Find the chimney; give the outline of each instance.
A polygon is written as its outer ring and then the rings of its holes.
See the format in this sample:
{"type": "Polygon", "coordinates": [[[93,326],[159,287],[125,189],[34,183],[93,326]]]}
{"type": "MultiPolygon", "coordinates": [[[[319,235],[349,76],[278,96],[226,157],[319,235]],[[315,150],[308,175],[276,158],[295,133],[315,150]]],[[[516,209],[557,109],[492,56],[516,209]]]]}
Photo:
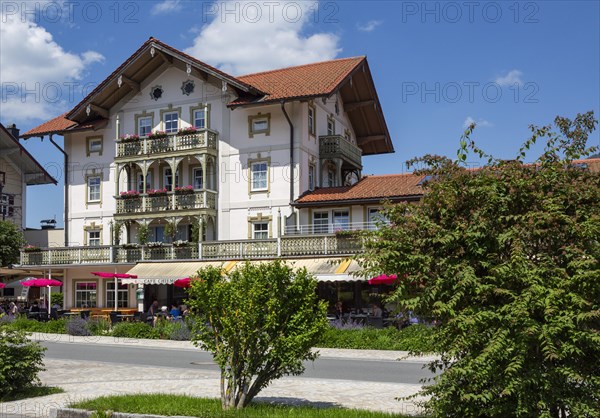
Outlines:
{"type": "Polygon", "coordinates": [[[13,124],[8,126],[6,129],[14,138],[18,140],[20,131],[16,126],[14,123],[13,124]]]}

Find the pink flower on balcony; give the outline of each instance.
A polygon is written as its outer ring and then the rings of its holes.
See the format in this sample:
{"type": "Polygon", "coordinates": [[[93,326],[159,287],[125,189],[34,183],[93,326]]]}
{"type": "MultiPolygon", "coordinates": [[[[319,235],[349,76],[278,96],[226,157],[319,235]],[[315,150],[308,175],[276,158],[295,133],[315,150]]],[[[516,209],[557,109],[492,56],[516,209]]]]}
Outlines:
{"type": "Polygon", "coordinates": [[[182,128],[178,130],[178,135],[188,135],[193,134],[197,132],[197,130],[195,127],[191,126],[189,127],[182,128]]]}
{"type": "Polygon", "coordinates": [[[193,193],[194,190],[192,185],[188,185],[188,186],[179,187],[175,187],[174,191],[179,194],[182,194],[193,193]]]}
{"type": "Polygon", "coordinates": [[[169,135],[164,131],[153,131],[148,135],[148,139],[158,139],[165,138],[169,135]]]}
{"type": "Polygon", "coordinates": [[[135,134],[127,134],[119,136],[119,141],[124,142],[132,142],[139,141],[140,139],[139,135],[135,134]]]}
{"type": "Polygon", "coordinates": [[[162,188],[164,189],[148,189],[147,192],[148,195],[163,195],[167,194],[168,191],[167,188],[162,188]]]}
{"type": "Polygon", "coordinates": [[[140,193],[138,191],[134,190],[128,190],[130,191],[126,191],[120,192],[120,197],[123,198],[132,198],[139,197],[140,193]]]}

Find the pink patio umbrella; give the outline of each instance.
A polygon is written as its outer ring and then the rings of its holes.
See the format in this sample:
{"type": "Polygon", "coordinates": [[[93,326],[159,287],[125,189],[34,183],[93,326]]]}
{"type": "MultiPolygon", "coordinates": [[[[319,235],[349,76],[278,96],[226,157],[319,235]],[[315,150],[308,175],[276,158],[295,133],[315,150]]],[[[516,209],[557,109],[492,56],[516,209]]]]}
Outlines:
{"type": "Polygon", "coordinates": [[[175,282],[173,283],[175,287],[186,288],[192,287],[191,286],[191,278],[187,277],[189,278],[184,278],[175,280],[175,282]]]}
{"type": "Polygon", "coordinates": [[[0,289],[1,289],[5,288],[6,284],[2,282],[0,282],[0,289]]]}
{"type": "Polygon", "coordinates": [[[118,307],[118,279],[137,279],[138,277],[137,275],[133,275],[125,273],[107,272],[92,272],[92,274],[98,277],[103,278],[113,278],[115,281],[115,298],[114,311],[117,311],[118,307]]]}
{"type": "Polygon", "coordinates": [[[390,275],[382,274],[380,275],[372,278],[367,281],[371,285],[390,285],[394,283],[397,279],[397,275],[395,274],[390,275]]]}
{"type": "Polygon", "coordinates": [[[48,304],[47,302],[48,314],[52,313],[51,312],[51,287],[58,287],[63,285],[63,283],[57,280],[52,279],[40,278],[32,278],[19,283],[23,286],[28,287],[48,287],[48,304]]]}

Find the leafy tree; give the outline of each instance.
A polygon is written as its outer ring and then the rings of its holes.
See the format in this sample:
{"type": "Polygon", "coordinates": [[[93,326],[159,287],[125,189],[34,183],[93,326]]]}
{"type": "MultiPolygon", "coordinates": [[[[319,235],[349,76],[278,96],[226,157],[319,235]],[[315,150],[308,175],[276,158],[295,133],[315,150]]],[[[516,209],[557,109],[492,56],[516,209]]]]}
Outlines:
{"type": "Polygon", "coordinates": [[[497,160],[481,151],[470,138],[474,125],[469,128],[462,139],[459,160],[464,161],[470,149],[488,160],[488,164],[479,170],[469,170],[444,157],[428,156],[411,161],[428,167],[416,172],[430,177],[421,203],[389,206],[386,213],[391,224],[367,235],[367,250],[361,259],[365,274],[398,273],[401,278],[392,297],[407,309],[436,321],[434,336],[440,359],[430,364],[430,369],[443,372],[420,393],[431,397],[424,403],[434,417],[599,417],[600,412],[600,175],[571,162],[596,150],[586,147],[588,137],[598,123],[591,112],[572,119],[556,117],[555,126],[531,127],[532,135],[512,162],[497,160]],[[527,149],[541,138],[546,138],[546,148],[535,164],[523,164],[527,149]]]}
{"type": "Polygon", "coordinates": [[[9,221],[0,221],[0,267],[15,263],[17,263],[19,259],[19,251],[25,242],[22,232],[15,224],[9,221]]]}
{"type": "Polygon", "coordinates": [[[18,394],[35,385],[39,384],[38,373],[43,370],[43,354],[46,349],[39,344],[29,340],[25,332],[9,329],[0,329],[0,400],[10,395],[18,394]]]}
{"type": "Polygon", "coordinates": [[[325,302],[317,300],[316,288],[317,282],[305,269],[295,270],[280,261],[258,264],[245,263],[225,277],[221,268],[209,267],[197,272],[201,280],[193,281],[187,302],[193,314],[194,334],[193,341],[212,352],[214,358],[221,370],[221,401],[224,409],[242,408],[248,405],[256,395],[272,381],[287,374],[298,375],[304,371],[303,360],[316,360],[317,354],[311,351],[311,347],[317,342],[327,327],[325,302]]]}

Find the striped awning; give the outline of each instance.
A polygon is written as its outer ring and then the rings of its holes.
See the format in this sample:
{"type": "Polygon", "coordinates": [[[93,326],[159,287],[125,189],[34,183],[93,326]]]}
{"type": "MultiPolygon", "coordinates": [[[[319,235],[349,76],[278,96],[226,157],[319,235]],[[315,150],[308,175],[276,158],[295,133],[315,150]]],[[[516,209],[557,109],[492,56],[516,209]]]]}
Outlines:
{"type": "MultiPolygon", "coordinates": [[[[139,279],[123,279],[121,283],[128,284],[173,284],[175,280],[192,276],[200,269],[207,266],[222,267],[228,272],[244,261],[231,261],[178,262],[147,262],[139,263],[127,273],[137,275],[139,279]]],[[[305,268],[321,282],[344,282],[365,281],[365,279],[351,274],[359,270],[358,264],[353,260],[342,258],[310,258],[305,259],[296,259],[284,260],[294,268],[305,268]]],[[[270,260],[250,260],[251,263],[263,263],[270,260]]]]}

